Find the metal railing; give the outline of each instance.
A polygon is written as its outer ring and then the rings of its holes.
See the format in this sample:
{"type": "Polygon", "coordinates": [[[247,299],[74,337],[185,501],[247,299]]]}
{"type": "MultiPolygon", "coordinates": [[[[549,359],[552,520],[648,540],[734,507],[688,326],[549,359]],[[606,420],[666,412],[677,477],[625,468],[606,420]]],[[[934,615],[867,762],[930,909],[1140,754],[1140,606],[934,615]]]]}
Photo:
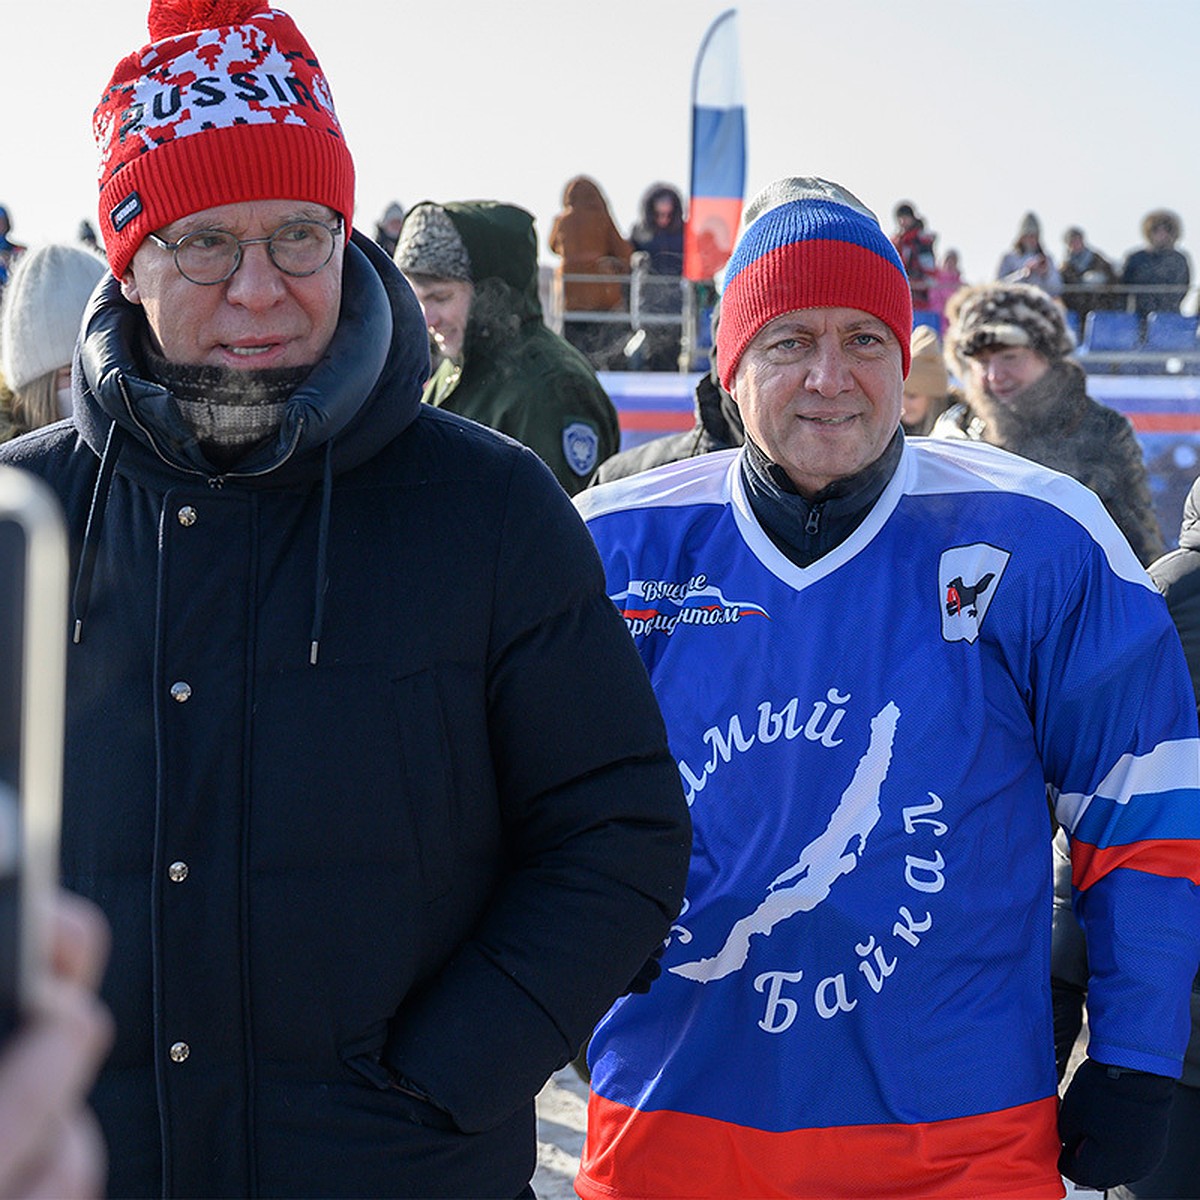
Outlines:
{"type": "MultiPolygon", "coordinates": [[[[652,274],[638,267],[628,274],[560,274],[547,269],[544,293],[547,325],[569,337],[571,325],[612,326],[614,344],[628,331],[624,345],[627,358],[641,345],[637,335],[655,330],[678,329],[682,347],[677,368],[684,371],[707,369],[709,307],[697,297],[697,285],[681,277],[652,274]],[[565,286],[572,283],[619,285],[622,299],[616,308],[597,310],[568,309],[565,304],[565,286]]],[[[1132,357],[1170,359],[1169,373],[1200,370],[1200,343],[1195,350],[1164,350],[1139,346],[1127,351],[1086,351],[1082,344],[1087,311],[1114,311],[1137,312],[1139,297],[1163,296],[1169,300],[1162,310],[1195,313],[1200,302],[1200,285],[1111,285],[1063,285],[1057,300],[1080,319],[1072,324],[1082,359],[1095,366],[1118,365],[1132,357]],[[1182,291],[1183,303],[1174,303],[1182,291]],[[1074,300],[1096,301],[1077,305],[1074,300]]]]}
{"type": "Polygon", "coordinates": [[[637,264],[629,274],[550,274],[546,280],[543,296],[547,325],[572,341],[574,332],[585,326],[611,328],[612,335],[605,349],[590,355],[598,369],[618,369],[635,364],[652,339],[666,339],[680,348],[672,356],[674,371],[707,370],[709,309],[697,295],[698,285],[680,276],[655,274],[637,264]],[[620,303],[609,309],[567,308],[565,293],[569,284],[599,284],[620,286],[620,303]]]}
{"type": "Polygon", "coordinates": [[[1137,300],[1139,296],[1162,296],[1172,299],[1176,296],[1182,296],[1180,303],[1164,305],[1163,311],[1186,311],[1195,312],[1199,289],[1196,285],[1166,284],[1111,284],[1107,285],[1063,284],[1059,297],[1069,309],[1068,298],[1096,298],[1102,302],[1088,308],[1133,312],[1138,311],[1137,300]]]}
{"type": "Polygon", "coordinates": [[[635,270],[629,274],[554,274],[550,291],[550,304],[546,319],[553,329],[570,322],[618,323],[628,325],[635,330],[654,325],[682,326],[682,312],[686,281],[680,276],[655,275],[645,270],[635,270]],[[564,295],[566,284],[621,284],[622,303],[620,307],[604,310],[583,310],[566,308],[564,295]],[[670,301],[679,301],[679,311],[670,312],[670,301]]]}

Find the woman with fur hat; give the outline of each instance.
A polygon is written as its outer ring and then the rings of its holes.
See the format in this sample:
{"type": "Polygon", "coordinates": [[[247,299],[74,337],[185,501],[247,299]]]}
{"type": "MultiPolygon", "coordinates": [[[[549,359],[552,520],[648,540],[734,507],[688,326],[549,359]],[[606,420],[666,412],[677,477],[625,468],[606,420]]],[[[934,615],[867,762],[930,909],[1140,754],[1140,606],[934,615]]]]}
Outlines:
{"type": "Polygon", "coordinates": [[[1136,313],[1144,317],[1152,311],[1178,311],[1190,284],[1190,263],[1186,255],[1174,247],[1183,234],[1179,216],[1167,209],[1159,209],[1146,214],[1141,229],[1147,245],[1129,254],[1122,270],[1121,283],[1131,288],[1136,313]],[[1133,290],[1139,285],[1144,285],[1144,290],[1133,290]]]}
{"type": "Polygon", "coordinates": [[[946,366],[963,381],[965,396],[939,419],[931,436],[984,441],[1076,478],[1098,495],[1144,566],[1163,553],[1163,538],[1153,511],[1142,452],[1127,417],[1086,395],[1086,374],[1069,356],[1075,347],[1058,305],[1038,288],[1022,284],[991,283],[961,289],[947,305],[946,366]]]}
{"type": "Polygon", "coordinates": [[[71,414],[71,361],[83,313],[93,289],[106,272],[106,262],[94,253],[66,244],[51,244],[23,254],[16,265],[0,306],[0,373],[11,394],[3,399],[11,421],[10,437],[47,425],[71,414]]]}

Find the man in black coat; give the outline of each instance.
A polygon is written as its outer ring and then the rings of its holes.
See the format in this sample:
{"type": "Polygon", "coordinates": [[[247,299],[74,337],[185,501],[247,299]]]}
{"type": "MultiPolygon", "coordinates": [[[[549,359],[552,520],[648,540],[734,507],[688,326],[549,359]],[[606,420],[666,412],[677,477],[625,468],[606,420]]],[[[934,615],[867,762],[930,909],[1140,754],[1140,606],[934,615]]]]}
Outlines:
{"type": "Polygon", "coordinates": [[[224,2],[214,28],[208,0],[151,3],[150,44],[120,62],[94,117],[102,164],[99,215],[112,273],[86,311],[76,356],[73,418],[5,445],[0,458],[40,474],[58,494],[73,541],[74,596],[69,648],[63,844],[63,882],[101,904],[114,932],[104,994],[118,1025],[115,1049],[92,1098],[111,1149],[111,1195],[527,1196],[536,1158],[534,1095],[653,956],[681,902],[691,838],[682,789],[645,671],[611,602],[587,531],[550,473],[532,452],[470,421],[420,404],[429,357],[422,311],[396,267],[370,239],[350,235],[354,170],[317,58],[287,14],[224,2]]]}

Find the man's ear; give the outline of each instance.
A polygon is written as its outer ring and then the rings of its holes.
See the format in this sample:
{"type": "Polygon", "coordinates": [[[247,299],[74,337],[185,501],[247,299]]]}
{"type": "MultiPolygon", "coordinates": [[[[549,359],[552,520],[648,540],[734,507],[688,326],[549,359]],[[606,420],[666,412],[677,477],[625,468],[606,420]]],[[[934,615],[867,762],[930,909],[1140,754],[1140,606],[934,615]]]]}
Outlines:
{"type": "Polygon", "coordinates": [[[141,298],[132,264],[130,264],[120,278],[120,287],[123,297],[131,303],[141,305],[141,298]]]}

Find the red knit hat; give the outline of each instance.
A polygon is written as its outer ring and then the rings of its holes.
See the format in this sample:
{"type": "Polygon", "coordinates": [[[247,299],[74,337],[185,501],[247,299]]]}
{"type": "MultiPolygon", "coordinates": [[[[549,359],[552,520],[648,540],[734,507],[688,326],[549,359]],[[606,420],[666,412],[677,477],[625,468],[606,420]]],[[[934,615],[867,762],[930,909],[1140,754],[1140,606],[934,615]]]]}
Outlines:
{"type": "Polygon", "coordinates": [[[329,86],[309,45],[286,13],[262,8],[255,0],[151,0],[148,24],[151,43],[120,61],[95,111],[92,126],[99,153],[99,223],[113,274],[120,277],[146,235],[185,215],[219,205],[254,200],[301,200],[328,205],[344,218],[348,236],[354,201],[354,166],[337,119],[329,86]]]}
{"type": "Polygon", "coordinates": [[[908,280],[898,254],[871,211],[841,185],[813,177],[776,180],[753,199],[743,215],[743,227],[725,271],[716,347],[721,386],[730,391],[740,359],[756,333],[770,321],[786,312],[815,307],[848,307],[871,313],[891,328],[898,344],[905,376],[911,361],[912,299],[908,280]]]}

